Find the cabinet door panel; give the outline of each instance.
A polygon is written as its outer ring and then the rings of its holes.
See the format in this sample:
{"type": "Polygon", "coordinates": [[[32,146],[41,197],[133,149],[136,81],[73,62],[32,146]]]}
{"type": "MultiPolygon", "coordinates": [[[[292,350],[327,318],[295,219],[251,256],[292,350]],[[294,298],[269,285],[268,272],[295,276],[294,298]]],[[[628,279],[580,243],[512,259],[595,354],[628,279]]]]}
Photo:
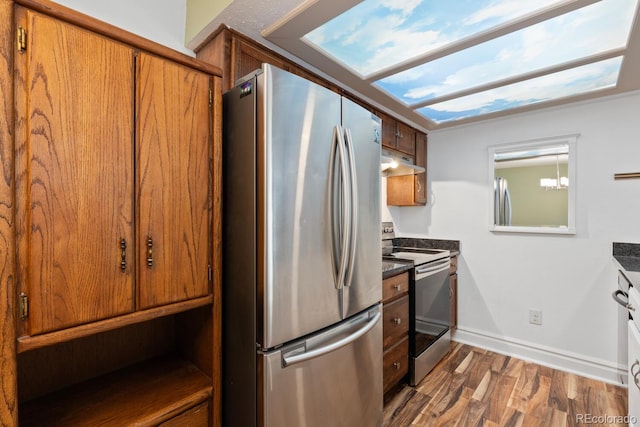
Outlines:
{"type": "Polygon", "coordinates": [[[208,270],[210,255],[210,231],[211,145],[209,93],[212,78],[204,73],[145,54],[140,54],[137,69],[137,155],[138,163],[137,197],[139,209],[138,246],[138,302],[140,309],[207,295],[209,291],[208,270]],[[148,238],[152,238],[152,248],[148,247],[148,238]]]}
{"type": "Polygon", "coordinates": [[[33,335],[130,312],[133,308],[132,259],[128,251],[125,258],[128,264],[122,272],[120,240],[125,239],[129,251],[133,243],[133,51],[125,46],[48,17],[28,12],[24,14],[30,41],[26,52],[17,58],[18,74],[23,73],[26,101],[20,114],[25,126],[25,146],[18,156],[18,168],[27,168],[21,173],[19,195],[25,194],[25,215],[19,228],[25,246],[23,266],[30,307],[28,333],[33,335]]]}
{"type": "Polygon", "coordinates": [[[382,138],[382,146],[388,148],[396,150],[396,121],[392,118],[384,114],[378,112],[377,115],[381,118],[382,122],[381,128],[382,138]]]}
{"type": "MultiPolygon", "coordinates": [[[[416,133],[415,148],[415,161],[416,165],[421,166],[427,169],[427,135],[420,133],[416,133]]],[[[424,173],[418,174],[414,176],[415,182],[414,181],[415,189],[415,203],[423,205],[427,203],[427,195],[426,191],[427,182],[426,178],[428,171],[424,173]]]]}
{"type": "Polygon", "coordinates": [[[415,147],[416,133],[413,129],[401,122],[397,122],[396,143],[397,150],[403,152],[412,156],[415,154],[415,147]]]}

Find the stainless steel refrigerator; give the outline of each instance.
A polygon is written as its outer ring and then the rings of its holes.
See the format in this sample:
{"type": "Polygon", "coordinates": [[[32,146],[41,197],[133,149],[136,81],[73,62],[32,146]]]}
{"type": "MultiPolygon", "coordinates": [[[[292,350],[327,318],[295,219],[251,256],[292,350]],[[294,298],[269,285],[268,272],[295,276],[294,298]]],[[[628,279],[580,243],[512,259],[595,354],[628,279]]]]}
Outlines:
{"type": "Polygon", "coordinates": [[[292,74],[266,64],[224,95],[223,292],[223,420],[225,426],[376,426],[382,423],[382,355],[380,209],[380,120],[365,109],[334,92],[292,74]]]}
{"type": "Polygon", "coordinates": [[[512,225],[512,214],[511,199],[506,178],[496,177],[494,181],[494,224],[500,226],[508,226],[512,225]]]}

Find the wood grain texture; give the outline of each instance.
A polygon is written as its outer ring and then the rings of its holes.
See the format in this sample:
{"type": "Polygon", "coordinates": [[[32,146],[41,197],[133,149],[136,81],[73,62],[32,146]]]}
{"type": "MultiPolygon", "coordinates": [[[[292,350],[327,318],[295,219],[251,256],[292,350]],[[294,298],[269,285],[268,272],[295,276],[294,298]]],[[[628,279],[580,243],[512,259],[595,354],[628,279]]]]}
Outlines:
{"type": "Polygon", "coordinates": [[[386,203],[390,206],[413,206],[415,203],[414,178],[413,174],[403,176],[391,176],[386,178],[387,184],[387,198],[386,203]]]}
{"type": "Polygon", "coordinates": [[[15,3],[47,15],[61,20],[90,30],[96,33],[133,46],[154,54],[161,56],[176,62],[211,74],[221,76],[221,71],[219,67],[203,62],[162,45],[149,40],[104,22],[81,13],[77,11],[47,0],[15,0],[15,3]]]}
{"type": "Polygon", "coordinates": [[[393,276],[383,280],[383,302],[386,303],[391,301],[409,292],[409,287],[408,272],[406,272],[395,276],[393,276]]]}
{"type": "Polygon", "coordinates": [[[408,334],[409,326],[409,296],[407,295],[389,303],[385,303],[383,309],[383,344],[384,350],[388,350],[391,346],[408,334]]]}
{"type": "Polygon", "coordinates": [[[580,416],[586,414],[615,416],[625,416],[627,404],[625,389],[496,353],[462,344],[452,342],[450,353],[414,388],[406,386],[391,400],[385,405],[383,425],[387,427],[416,426],[458,426],[462,427],[517,426],[552,427],[584,425],[580,416]]]}
{"type": "Polygon", "coordinates": [[[222,87],[223,93],[233,87],[233,76],[231,76],[231,32],[223,23],[210,37],[203,45],[196,49],[197,58],[202,61],[219,67],[222,72],[222,87]]]}
{"type": "Polygon", "coordinates": [[[19,402],[25,402],[107,373],[115,371],[140,362],[167,354],[173,354],[176,350],[175,342],[177,333],[173,316],[167,316],[101,333],[18,354],[19,402]]]}
{"type": "Polygon", "coordinates": [[[13,1],[0,0],[0,39],[0,337],[0,426],[17,426],[17,386],[15,353],[16,349],[15,309],[16,291],[15,228],[14,132],[14,61],[15,47],[13,1]]]}
{"type": "Polygon", "coordinates": [[[212,312],[212,345],[208,350],[212,352],[212,389],[211,423],[213,427],[222,427],[222,421],[222,295],[222,198],[222,119],[223,109],[222,100],[223,82],[221,78],[215,76],[213,91],[213,125],[212,168],[213,184],[212,207],[212,237],[213,243],[212,248],[213,252],[212,259],[212,293],[213,297],[212,312]]]}
{"type": "Polygon", "coordinates": [[[211,262],[210,210],[211,180],[211,120],[209,98],[212,76],[157,57],[141,53],[138,57],[136,99],[137,154],[138,250],[138,308],[147,308],[209,294],[208,268],[211,262]],[[152,238],[152,267],[148,266],[147,238],[152,238]]]}
{"type": "Polygon", "coordinates": [[[53,396],[34,400],[21,405],[20,426],[104,426],[108,425],[119,426],[129,425],[142,426],[155,426],[209,399],[211,395],[210,379],[187,361],[176,359],[162,359],[155,362],[149,362],[77,385],[53,396]]]}
{"type": "Polygon", "coordinates": [[[30,313],[27,323],[29,336],[131,312],[133,308],[133,291],[132,256],[128,257],[129,267],[123,272],[120,268],[121,253],[120,240],[124,238],[129,246],[133,246],[133,50],[122,45],[28,10],[23,23],[28,33],[28,50],[17,59],[19,79],[24,82],[25,97],[17,112],[23,124],[16,167],[18,175],[17,188],[20,215],[17,224],[21,291],[29,295],[30,313]],[[79,55],[83,60],[72,60],[79,55]]]}
{"type": "Polygon", "coordinates": [[[214,298],[211,295],[203,297],[138,311],[129,314],[91,323],[65,329],[31,337],[29,336],[19,337],[17,351],[23,352],[72,340],[142,322],[150,320],[159,317],[171,315],[204,306],[209,306],[214,298]]]}

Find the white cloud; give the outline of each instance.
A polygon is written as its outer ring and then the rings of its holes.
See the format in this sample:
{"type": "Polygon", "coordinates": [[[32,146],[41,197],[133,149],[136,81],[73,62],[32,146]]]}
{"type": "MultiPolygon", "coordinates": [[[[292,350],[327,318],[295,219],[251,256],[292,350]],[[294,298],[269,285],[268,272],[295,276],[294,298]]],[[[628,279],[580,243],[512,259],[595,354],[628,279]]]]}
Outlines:
{"type": "Polygon", "coordinates": [[[396,10],[400,11],[404,15],[408,15],[412,13],[419,5],[423,3],[423,0],[380,0],[380,5],[385,7],[391,10],[396,10]]]}
{"type": "Polygon", "coordinates": [[[520,16],[535,10],[541,9],[546,6],[560,2],[557,0],[544,0],[530,1],[525,3],[520,0],[498,0],[489,4],[468,17],[467,19],[463,20],[463,24],[468,25],[473,25],[490,20],[497,19],[504,21],[515,17],[520,16]]]}
{"type": "Polygon", "coordinates": [[[519,103],[530,99],[543,100],[553,99],[585,92],[614,85],[617,78],[617,69],[615,65],[620,63],[620,59],[616,58],[550,75],[491,90],[429,106],[429,108],[442,111],[459,112],[487,108],[497,100],[512,103],[519,103]]]}

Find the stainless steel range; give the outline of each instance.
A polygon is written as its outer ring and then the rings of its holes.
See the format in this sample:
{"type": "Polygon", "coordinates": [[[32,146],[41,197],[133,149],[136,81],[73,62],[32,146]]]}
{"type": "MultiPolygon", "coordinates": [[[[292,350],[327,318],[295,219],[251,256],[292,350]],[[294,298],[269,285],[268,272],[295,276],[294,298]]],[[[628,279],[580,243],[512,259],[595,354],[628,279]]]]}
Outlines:
{"type": "Polygon", "coordinates": [[[387,254],[383,256],[384,260],[394,262],[413,262],[414,270],[410,284],[410,324],[409,328],[410,364],[409,381],[412,386],[417,385],[426,375],[449,351],[450,337],[449,271],[450,265],[450,254],[449,250],[420,248],[392,247],[389,252],[389,234],[394,232],[392,224],[386,240],[387,254]]]}

